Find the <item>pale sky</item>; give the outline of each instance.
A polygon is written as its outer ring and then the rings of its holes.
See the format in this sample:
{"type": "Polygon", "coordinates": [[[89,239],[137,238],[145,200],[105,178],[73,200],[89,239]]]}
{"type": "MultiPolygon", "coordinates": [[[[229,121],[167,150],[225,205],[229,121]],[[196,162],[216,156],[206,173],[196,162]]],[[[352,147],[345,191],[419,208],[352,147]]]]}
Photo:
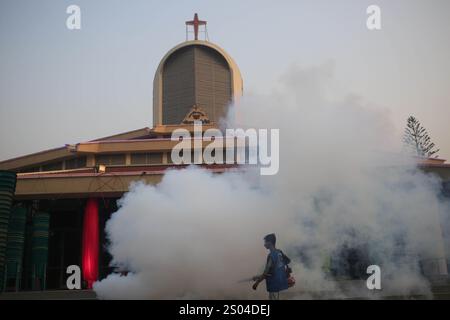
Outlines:
{"type": "Polygon", "coordinates": [[[271,89],[283,73],[293,64],[307,67],[334,61],[336,82],[347,92],[359,95],[367,102],[389,111],[400,135],[409,114],[415,115],[429,131],[432,139],[441,150],[440,157],[450,159],[450,0],[388,0],[384,1],[344,0],[265,1],[261,0],[212,1],[86,0],[0,0],[0,160],[148,126],[152,124],[152,86],[154,73],[160,60],[168,50],[185,39],[185,21],[192,19],[194,12],[207,21],[210,40],[221,46],[235,59],[243,74],[245,91],[263,93],[271,89]],[[382,30],[370,32],[366,27],[366,7],[376,3],[381,9],[382,30]],[[71,3],[81,7],[81,30],[71,31],[66,28],[66,9],[71,3]]]}

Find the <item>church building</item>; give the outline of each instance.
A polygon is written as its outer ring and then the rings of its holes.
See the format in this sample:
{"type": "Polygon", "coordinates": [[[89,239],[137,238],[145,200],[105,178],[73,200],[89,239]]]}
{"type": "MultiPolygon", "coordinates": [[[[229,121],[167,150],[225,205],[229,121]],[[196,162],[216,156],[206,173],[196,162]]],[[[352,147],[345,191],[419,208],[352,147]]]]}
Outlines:
{"type": "MultiPolygon", "coordinates": [[[[85,288],[91,288],[93,282],[106,276],[112,271],[109,265],[110,257],[105,248],[106,242],[104,231],[106,221],[117,210],[116,201],[127,191],[131,182],[142,180],[150,184],[157,184],[167,168],[186,166],[173,164],[171,160],[171,150],[179,141],[171,141],[172,131],[180,127],[194,133],[194,121],[201,121],[203,131],[212,128],[219,128],[219,120],[226,116],[230,104],[237,101],[243,93],[243,82],[239,68],[230,55],[217,45],[207,40],[199,40],[200,27],[206,28],[206,21],[201,21],[195,13],[194,20],[186,22],[186,28],[193,27],[194,39],[184,41],[168,51],[159,64],[154,77],[153,96],[153,127],[139,129],[72,145],[68,145],[0,162],[0,291],[66,289],[66,268],[71,265],[81,266],[85,288]]],[[[202,165],[213,172],[222,172],[234,164],[202,165]]]]}

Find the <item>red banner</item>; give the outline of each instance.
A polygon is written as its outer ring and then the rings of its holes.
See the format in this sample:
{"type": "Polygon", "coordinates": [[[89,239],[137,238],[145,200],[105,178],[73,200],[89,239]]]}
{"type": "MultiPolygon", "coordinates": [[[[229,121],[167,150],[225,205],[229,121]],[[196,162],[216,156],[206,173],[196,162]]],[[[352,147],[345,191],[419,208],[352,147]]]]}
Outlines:
{"type": "Polygon", "coordinates": [[[83,278],[87,283],[87,288],[92,289],[93,283],[97,280],[98,276],[99,243],[99,228],[98,205],[97,199],[89,199],[86,205],[84,217],[83,236],[82,241],[82,268],[83,278]]]}

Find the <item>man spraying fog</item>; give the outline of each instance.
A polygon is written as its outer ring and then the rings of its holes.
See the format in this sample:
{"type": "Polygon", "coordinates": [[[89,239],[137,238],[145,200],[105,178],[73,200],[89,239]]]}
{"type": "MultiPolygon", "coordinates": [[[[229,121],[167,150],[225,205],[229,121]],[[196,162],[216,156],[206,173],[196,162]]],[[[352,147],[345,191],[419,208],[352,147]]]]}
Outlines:
{"type": "Polygon", "coordinates": [[[280,291],[288,289],[289,286],[288,281],[290,270],[288,266],[290,259],[280,250],[276,249],[276,238],[275,234],[270,234],[264,237],[264,247],[270,251],[267,257],[266,265],[263,274],[253,277],[254,283],[252,287],[255,291],[261,281],[266,280],[266,288],[269,293],[269,300],[279,300],[279,295],[280,291]]]}

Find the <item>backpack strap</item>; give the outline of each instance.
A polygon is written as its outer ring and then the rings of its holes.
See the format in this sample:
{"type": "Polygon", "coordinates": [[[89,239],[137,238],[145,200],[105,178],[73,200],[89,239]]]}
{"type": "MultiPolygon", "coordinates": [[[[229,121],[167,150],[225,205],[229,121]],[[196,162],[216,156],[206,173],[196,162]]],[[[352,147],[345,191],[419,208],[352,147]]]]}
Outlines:
{"type": "Polygon", "coordinates": [[[282,250],[278,250],[281,252],[283,259],[284,262],[286,266],[291,263],[291,259],[287,256],[286,256],[282,250]]]}

